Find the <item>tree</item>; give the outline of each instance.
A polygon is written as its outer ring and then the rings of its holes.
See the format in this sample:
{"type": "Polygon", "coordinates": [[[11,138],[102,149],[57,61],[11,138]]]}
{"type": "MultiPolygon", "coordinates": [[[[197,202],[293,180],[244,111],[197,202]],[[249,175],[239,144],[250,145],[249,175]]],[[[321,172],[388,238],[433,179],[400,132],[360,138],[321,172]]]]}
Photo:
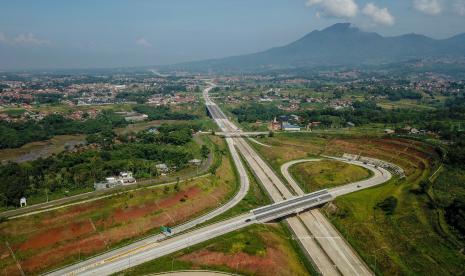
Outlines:
{"type": "Polygon", "coordinates": [[[205,145],[202,145],[201,150],[200,150],[202,158],[205,159],[207,158],[210,152],[209,148],[205,145]]]}
{"type": "Polygon", "coordinates": [[[465,198],[459,198],[454,200],[452,204],[445,209],[446,213],[445,214],[446,221],[458,231],[462,237],[465,237],[465,198]]]}
{"type": "Polygon", "coordinates": [[[338,99],[342,98],[343,94],[344,93],[340,90],[335,90],[334,93],[334,98],[338,99]]]}
{"type": "Polygon", "coordinates": [[[4,194],[7,200],[8,204],[13,205],[18,205],[20,197],[26,196],[27,189],[29,182],[28,176],[25,172],[21,167],[21,166],[15,163],[8,163],[0,168],[0,176],[2,177],[2,181],[0,181],[0,193],[4,194]]]}
{"type": "Polygon", "coordinates": [[[421,192],[423,193],[427,193],[428,190],[431,184],[428,180],[422,180],[419,185],[420,189],[421,192]]]}
{"type": "Polygon", "coordinates": [[[174,187],[175,191],[179,192],[180,190],[180,186],[179,185],[180,181],[180,177],[177,177],[176,179],[176,183],[174,187]]]}
{"type": "Polygon", "coordinates": [[[394,212],[397,206],[398,202],[397,198],[393,196],[389,196],[384,200],[378,203],[377,203],[376,207],[377,207],[384,211],[386,215],[392,215],[394,212]]]}

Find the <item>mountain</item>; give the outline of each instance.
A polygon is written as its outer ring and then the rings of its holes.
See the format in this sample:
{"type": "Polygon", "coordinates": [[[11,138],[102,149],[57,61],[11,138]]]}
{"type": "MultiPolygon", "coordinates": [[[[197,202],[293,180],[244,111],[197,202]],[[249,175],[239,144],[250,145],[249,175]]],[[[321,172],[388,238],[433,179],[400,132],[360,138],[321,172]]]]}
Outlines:
{"type": "Polygon", "coordinates": [[[330,66],[337,66],[341,65],[348,66],[375,65],[398,62],[422,58],[453,57],[465,57],[465,34],[458,35],[448,39],[439,40],[416,34],[409,34],[391,37],[384,37],[376,33],[362,31],[348,23],[338,23],[320,31],[315,30],[296,41],[281,47],[277,47],[258,53],[224,58],[178,64],[170,67],[174,69],[192,70],[235,71],[253,71],[305,67],[330,66]]]}

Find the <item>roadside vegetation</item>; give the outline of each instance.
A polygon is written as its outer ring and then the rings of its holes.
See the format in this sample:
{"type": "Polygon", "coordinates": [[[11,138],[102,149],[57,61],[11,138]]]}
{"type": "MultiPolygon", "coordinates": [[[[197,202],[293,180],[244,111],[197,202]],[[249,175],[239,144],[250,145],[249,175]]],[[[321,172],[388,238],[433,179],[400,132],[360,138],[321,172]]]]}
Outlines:
{"type": "Polygon", "coordinates": [[[0,270],[5,271],[10,275],[18,274],[18,269],[12,257],[6,244],[10,246],[25,273],[30,274],[39,274],[61,266],[79,261],[101,252],[128,244],[140,238],[154,234],[159,234],[161,225],[172,227],[212,210],[231,198],[235,193],[238,186],[233,166],[230,161],[224,141],[215,137],[212,143],[216,144],[215,155],[219,159],[214,174],[184,181],[177,181],[170,185],[143,187],[134,190],[117,193],[105,198],[98,199],[94,201],[25,217],[4,221],[0,225],[0,262],[0,270]]]}
{"type": "Polygon", "coordinates": [[[391,162],[402,167],[406,173],[406,179],[394,178],[387,183],[380,186],[341,197],[325,208],[324,212],[370,267],[379,275],[408,274],[461,275],[465,261],[462,249],[464,245],[460,230],[463,225],[463,206],[460,200],[463,188],[462,175],[463,163],[450,164],[451,160],[461,160],[456,152],[461,152],[460,142],[448,148],[448,157],[444,157],[441,149],[420,141],[397,138],[389,138],[311,134],[277,134],[273,137],[261,138],[262,142],[273,146],[273,150],[253,144],[277,172],[281,164],[290,160],[299,159],[322,154],[340,156],[344,152],[377,158],[391,162]],[[442,162],[446,163],[435,176],[431,178],[442,162]]]}
{"type": "Polygon", "coordinates": [[[287,232],[283,228],[282,224],[261,224],[251,226],[242,230],[236,231],[157,259],[143,264],[123,272],[123,275],[138,275],[151,273],[193,269],[204,269],[234,273],[242,275],[308,275],[304,262],[295,251],[287,232]]]}

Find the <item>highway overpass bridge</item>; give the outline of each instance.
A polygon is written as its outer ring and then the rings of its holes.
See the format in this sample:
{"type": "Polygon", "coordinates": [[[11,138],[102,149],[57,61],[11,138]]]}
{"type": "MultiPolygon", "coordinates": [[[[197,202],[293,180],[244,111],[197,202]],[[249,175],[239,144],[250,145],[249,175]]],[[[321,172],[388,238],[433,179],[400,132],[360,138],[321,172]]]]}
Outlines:
{"type": "Polygon", "coordinates": [[[250,211],[253,215],[253,219],[259,222],[266,222],[274,220],[291,215],[300,213],[308,209],[321,205],[330,201],[334,198],[326,189],[323,190],[307,194],[282,201],[266,206],[255,209],[250,211]]]}
{"type": "Polygon", "coordinates": [[[245,132],[239,131],[237,132],[215,132],[215,135],[225,137],[251,137],[266,136],[270,133],[268,132],[245,132]]]}

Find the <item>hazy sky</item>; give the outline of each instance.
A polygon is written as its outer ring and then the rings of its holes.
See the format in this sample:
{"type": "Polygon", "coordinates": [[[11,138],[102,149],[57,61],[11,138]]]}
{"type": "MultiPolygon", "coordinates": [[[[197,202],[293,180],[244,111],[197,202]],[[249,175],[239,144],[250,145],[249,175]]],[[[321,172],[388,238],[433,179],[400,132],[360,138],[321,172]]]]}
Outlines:
{"type": "Polygon", "coordinates": [[[438,38],[445,38],[465,31],[465,0],[382,0],[376,1],[354,0],[12,0],[0,0],[0,69],[53,68],[106,67],[164,64],[249,53],[286,44],[315,29],[321,29],[338,22],[350,22],[365,30],[378,32],[383,35],[395,35],[414,32],[438,38]]]}

